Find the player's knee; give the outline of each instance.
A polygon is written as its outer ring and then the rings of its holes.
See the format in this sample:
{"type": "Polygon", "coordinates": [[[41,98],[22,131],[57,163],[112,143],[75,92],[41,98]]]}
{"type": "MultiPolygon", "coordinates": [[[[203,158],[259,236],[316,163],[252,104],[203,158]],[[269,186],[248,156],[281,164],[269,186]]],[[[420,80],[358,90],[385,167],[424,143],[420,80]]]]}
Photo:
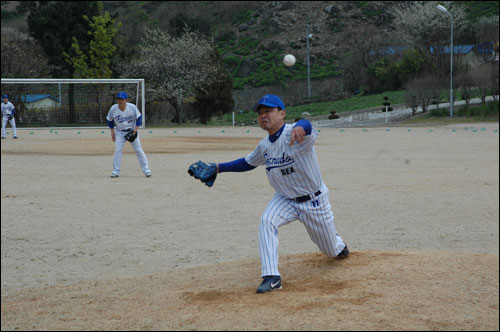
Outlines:
{"type": "Polygon", "coordinates": [[[262,225],[263,224],[267,224],[269,223],[271,219],[270,219],[268,214],[263,214],[260,219],[262,225]]]}
{"type": "Polygon", "coordinates": [[[261,216],[261,228],[275,230],[276,228],[276,227],[273,220],[269,215],[265,214],[261,216]]]}

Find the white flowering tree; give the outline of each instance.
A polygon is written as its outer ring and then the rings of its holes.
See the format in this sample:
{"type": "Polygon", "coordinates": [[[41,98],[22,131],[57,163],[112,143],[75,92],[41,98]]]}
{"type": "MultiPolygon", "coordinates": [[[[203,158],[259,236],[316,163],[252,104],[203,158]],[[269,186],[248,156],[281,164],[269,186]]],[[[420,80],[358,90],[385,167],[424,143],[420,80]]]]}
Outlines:
{"type": "Polygon", "coordinates": [[[198,91],[205,91],[214,81],[217,76],[218,66],[213,56],[214,45],[212,41],[201,38],[199,33],[191,31],[185,27],[184,33],[179,37],[173,37],[166,32],[159,29],[145,30],[145,36],[139,47],[138,56],[127,64],[121,65],[124,69],[122,76],[144,78],[146,83],[146,100],[167,101],[176,109],[177,120],[182,121],[178,105],[180,98],[193,96],[198,91]]]}
{"type": "Polygon", "coordinates": [[[438,46],[449,45],[450,37],[451,19],[449,15],[437,9],[437,5],[442,5],[453,15],[454,29],[454,39],[462,33],[467,27],[466,13],[464,8],[454,1],[405,1],[392,9],[392,15],[395,17],[393,22],[397,36],[404,45],[429,52],[430,46],[438,46]]]}

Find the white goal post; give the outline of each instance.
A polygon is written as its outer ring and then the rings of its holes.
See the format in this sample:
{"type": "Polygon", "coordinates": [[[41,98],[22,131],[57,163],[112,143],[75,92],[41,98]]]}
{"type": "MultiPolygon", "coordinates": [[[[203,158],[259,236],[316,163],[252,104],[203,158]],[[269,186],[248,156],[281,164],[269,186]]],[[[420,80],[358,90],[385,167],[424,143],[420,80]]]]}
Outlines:
{"type": "Polygon", "coordinates": [[[15,108],[16,127],[23,129],[64,128],[107,128],[106,116],[111,106],[116,103],[116,94],[120,91],[125,91],[129,97],[128,102],[136,105],[142,115],[142,121],[141,128],[145,128],[146,121],[145,102],[145,84],[144,79],[41,79],[1,78],[1,93],[8,96],[15,108]]]}

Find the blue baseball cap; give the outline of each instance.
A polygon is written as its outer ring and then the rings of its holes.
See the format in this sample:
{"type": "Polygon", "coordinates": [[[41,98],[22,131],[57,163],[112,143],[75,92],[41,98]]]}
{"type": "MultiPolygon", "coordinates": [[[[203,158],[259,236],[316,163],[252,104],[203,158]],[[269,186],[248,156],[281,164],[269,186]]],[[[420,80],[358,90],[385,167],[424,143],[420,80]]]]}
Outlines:
{"type": "Polygon", "coordinates": [[[254,107],[253,111],[258,111],[258,110],[260,106],[265,106],[273,108],[279,108],[280,110],[284,110],[285,106],[283,102],[278,96],[270,94],[266,94],[266,95],[262,97],[259,101],[254,107]]]}
{"type": "Polygon", "coordinates": [[[8,95],[3,95],[2,98],[8,98],[8,95]]]}
{"type": "Polygon", "coordinates": [[[119,93],[118,91],[117,98],[125,99],[128,99],[128,97],[127,93],[123,92],[125,91],[120,91],[119,93]]]}

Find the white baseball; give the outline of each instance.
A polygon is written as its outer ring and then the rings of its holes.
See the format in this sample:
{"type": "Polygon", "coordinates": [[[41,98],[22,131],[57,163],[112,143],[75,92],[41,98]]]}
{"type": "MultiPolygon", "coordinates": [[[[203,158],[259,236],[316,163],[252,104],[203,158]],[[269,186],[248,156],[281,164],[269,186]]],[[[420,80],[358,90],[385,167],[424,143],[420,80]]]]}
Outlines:
{"type": "Polygon", "coordinates": [[[283,61],[286,66],[293,66],[295,64],[296,60],[294,56],[290,54],[287,54],[283,59],[283,61]]]}

